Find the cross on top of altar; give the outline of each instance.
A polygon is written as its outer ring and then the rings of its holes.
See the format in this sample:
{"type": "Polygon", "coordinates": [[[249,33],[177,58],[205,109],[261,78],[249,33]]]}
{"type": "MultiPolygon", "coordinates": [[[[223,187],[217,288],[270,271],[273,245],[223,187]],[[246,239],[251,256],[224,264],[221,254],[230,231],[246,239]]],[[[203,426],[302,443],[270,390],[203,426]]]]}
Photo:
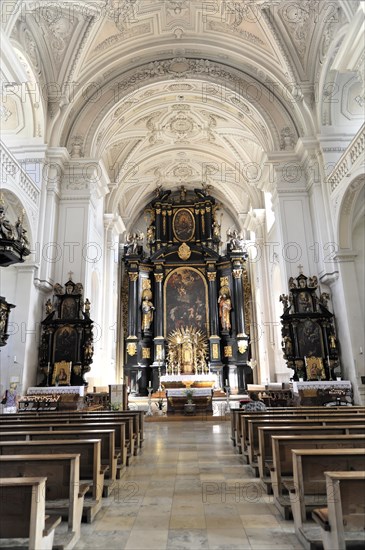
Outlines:
{"type": "Polygon", "coordinates": [[[304,266],[300,264],[297,266],[299,270],[299,273],[300,275],[303,274],[303,270],[304,266]]]}

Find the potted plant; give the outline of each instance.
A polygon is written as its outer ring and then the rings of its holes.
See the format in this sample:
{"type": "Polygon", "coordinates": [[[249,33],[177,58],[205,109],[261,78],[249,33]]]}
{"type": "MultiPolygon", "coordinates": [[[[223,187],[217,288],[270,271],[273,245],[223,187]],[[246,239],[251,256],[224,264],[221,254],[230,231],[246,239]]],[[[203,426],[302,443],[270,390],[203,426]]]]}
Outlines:
{"type": "Polygon", "coordinates": [[[195,414],[196,405],[193,402],[193,392],[191,388],[187,389],[185,393],[187,398],[187,402],[184,406],[184,413],[187,414],[195,414]]]}
{"type": "Polygon", "coordinates": [[[192,404],[193,402],[193,391],[191,389],[187,389],[185,392],[187,398],[187,402],[188,404],[192,404]]]}

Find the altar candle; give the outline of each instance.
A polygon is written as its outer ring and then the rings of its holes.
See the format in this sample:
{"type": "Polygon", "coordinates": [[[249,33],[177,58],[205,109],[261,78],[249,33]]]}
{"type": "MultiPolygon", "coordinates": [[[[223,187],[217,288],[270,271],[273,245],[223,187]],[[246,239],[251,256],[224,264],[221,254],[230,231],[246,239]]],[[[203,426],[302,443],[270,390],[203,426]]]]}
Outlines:
{"type": "Polygon", "coordinates": [[[151,388],[151,381],[149,381],[149,388],[151,388]]]}
{"type": "Polygon", "coordinates": [[[226,379],[225,382],[226,386],[228,386],[228,379],[226,379]]]}

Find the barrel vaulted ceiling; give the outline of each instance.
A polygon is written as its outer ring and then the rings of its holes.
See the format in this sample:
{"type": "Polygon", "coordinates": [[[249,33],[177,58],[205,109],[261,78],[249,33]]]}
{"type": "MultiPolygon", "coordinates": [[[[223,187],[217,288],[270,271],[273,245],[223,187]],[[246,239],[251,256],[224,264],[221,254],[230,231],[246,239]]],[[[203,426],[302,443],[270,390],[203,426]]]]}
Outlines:
{"type": "Polygon", "coordinates": [[[262,190],[266,188],[261,169],[272,156],[296,150],[299,139],[313,139],[324,122],[330,123],[331,113],[320,102],[330,67],[330,62],[358,5],[359,1],[275,0],[205,1],[181,0],[114,0],[33,2],[24,1],[5,2],[2,7],[2,28],[26,67],[31,67],[32,78],[38,81],[41,92],[41,106],[35,105],[34,137],[42,138],[51,147],[66,147],[72,158],[97,159],[103,162],[110,190],[106,198],[106,212],[120,212],[124,220],[132,220],[153,195],[157,185],[176,190],[181,184],[194,189],[203,182],[213,186],[215,196],[231,205],[236,214],[243,214],[251,208],[263,208],[262,190]]]}

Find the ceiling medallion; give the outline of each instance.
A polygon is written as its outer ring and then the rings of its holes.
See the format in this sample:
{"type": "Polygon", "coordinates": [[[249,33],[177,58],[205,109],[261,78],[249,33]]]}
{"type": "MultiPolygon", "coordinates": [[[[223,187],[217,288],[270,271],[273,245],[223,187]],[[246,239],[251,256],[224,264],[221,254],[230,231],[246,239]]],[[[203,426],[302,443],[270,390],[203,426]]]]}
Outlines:
{"type": "Polygon", "coordinates": [[[169,68],[169,71],[174,73],[181,74],[187,72],[189,68],[189,62],[184,58],[176,58],[171,61],[169,68]]]}
{"type": "Polygon", "coordinates": [[[178,254],[179,258],[183,260],[187,260],[190,258],[191,254],[191,250],[189,246],[185,242],[181,244],[178,250],[178,254]]]}

